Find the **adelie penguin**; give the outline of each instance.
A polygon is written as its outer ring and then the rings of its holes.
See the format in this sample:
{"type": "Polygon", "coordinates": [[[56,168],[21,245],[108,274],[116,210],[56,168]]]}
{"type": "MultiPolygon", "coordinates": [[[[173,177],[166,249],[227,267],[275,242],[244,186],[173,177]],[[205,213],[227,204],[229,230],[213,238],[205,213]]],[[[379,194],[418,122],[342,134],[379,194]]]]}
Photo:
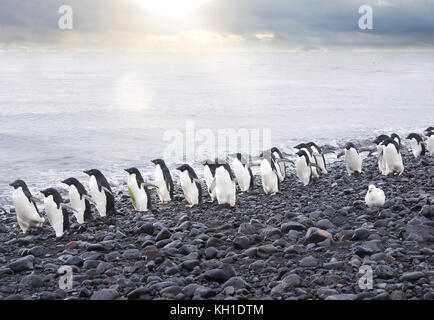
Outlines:
{"type": "Polygon", "coordinates": [[[102,220],[107,216],[111,216],[116,214],[115,203],[115,198],[110,186],[107,180],[103,174],[99,170],[95,169],[91,169],[83,172],[90,176],[89,185],[90,189],[90,193],[98,211],[102,220]]]}
{"type": "Polygon", "coordinates": [[[181,187],[183,191],[185,198],[189,204],[185,205],[190,208],[201,203],[202,203],[202,192],[201,183],[192,167],[187,164],[184,164],[176,168],[176,170],[180,171],[180,179],[181,187]]]}
{"type": "Polygon", "coordinates": [[[217,166],[217,164],[212,162],[211,160],[207,160],[202,163],[204,167],[203,171],[204,175],[205,182],[207,186],[209,195],[210,195],[211,199],[209,202],[213,203],[216,198],[216,193],[215,188],[211,191],[211,187],[215,179],[215,173],[217,166]]]}
{"type": "MultiPolygon", "coordinates": [[[[280,183],[281,182],[283,182],[286,176],[286,165],[284,161],[282,161],[278,163],[278,168],[279,170],[277,171],[280,183]]],[[[276,147],[274,147],[270,150],[276,160],[278,159],[282,159],[284,158],[282,154],[278,148],[276,147]]]]}
{"type": "Polygon", "coordinates": [[[55,232],[56,237],[62,237],[65,231],[68,230],[70,225],[69,214],[65,208],[73,209],[64,203],[63,204],[63,199],[57,190],[53,188],[49,188],[41,191],[44,196],[44,200],[45,212],[47,216],[49,221],[55,232]]]}
{"type": "Polygon", "coordinates": [[[316,164],[318,165],[319,171],[318,169],[319,174],[324,175],[328,173],[327,171],[325,158],[321,148],[316,144],[314,142],[310,142],[306,144],[312,149],[316,164]]]}
{"type": "Polygon", "coordinates": [[[234,208],[236,204],[236,186],[235,177],[229,165],[225,162],[217,163],[217,167],[215,173],[215,178],[210,188],[211,191],[215,191],[216,198],[219,205],[227,204],[232,208],[234,208]]]}
{"type": "Polygon", "coordinates": [[[151,200],[150,194],[146,184],[140,172],[136,167],[132,167],[124,170],[129,174],[128,179],[128,190],[134,207],[137,212],[145,212],[152,209],[151,200]]]}
{"type": "Polygon", "coordinates": [[[404,169],[402,157],[398,143],[394,139],[390,138],[387,138],[381,142],[384,147],[383,154],[384,152],[384,159],[386,166],[385,172],[381,174],[386,175],[396,172],[400,175],[403,173],[404,169]]]}
{"type": "Polygon", "coordinates": [[[434,128],[432,127],[430,127],[425,130],[426,139],[426,143],[427,149],[430,155],[433,156],[434,156],[434,128]]]}
{"type": "Polygon", "coordinates": [[[162,204],[166,204],[173,199],[173,193],[174,187],[172,178],[170,172],[165,163],[163,159],[157,159],[150,161],[155,164],[155,184],[157,188],[157,193],[159,197],[162,204]]]}
{"type": "Polygon", "coordinates": [[[389,136],[383,134],[379,136],[372,142],[376,144],[376,150],[378,154],[377,163],[378,169],[382,175],[385,172],[386,168],[386,164],[384,158],[384,147],[382,143],[385,139],[389,138],[389,136]]]}
{"type": "Polygon", "coordinates": [[[241,153],[236,153],[234,158],[232,162],[232,166],[235,177],[238,183],[239,188],[242,193],[247,192],[253,189],[254,183],[254,179],[250,165],[242,156],[241,153]]]}
{"type": "MultiPolygon", "coordinates": [[[[314,155],[314,152],[310,145],[306,143],[302,143],[298,145],[293,148],[300,150],[298,151],[305,151],[309,159],[309,163],[315,163],[316,165],[316,159],[314,155]]],[[[320,175],[319,171],[321,171],[316,167],[311,167],[312,175],[314,178],[318,178],[320,175]]]]}
{"type": "Polygon", "coordinates": [[[91,208],[90,201],[92,201],[88,195],[86,190],[84,186],[75,178],[71,177],[62,181],[61,182],[69,186],[69,195],[70,203],[71,207],[75,209],[74,214],[76,219],[79,224],[83,224],[85,222],[92,220],[92,213],[91,208]]]}
{"type": "Polygon", "coordinates": [[[338,159],[339,158],[344,155],[345,155],[346,165],[347,172],[350,176],[355,173],[361,174],[362,172],[362,158],[360,154],[362,152],[368,152],[370,153],[374,151],[368,148],[361,148],[359,151],[354,144],[350,142],[348,142],[345,146],[344,151],[337,155],[338,159]]]}
{"type": "Polygon", "coordinates": [[[12,195],[14,205],[18,224],[25,235],[29,229],[33,227],[41,228],[45,220],[40,214],[36,204],[36,203],[41,201],[33,197],[26,184],[23,180],[18,179],[9,185],[14,188],[12,195]]]}
{"type": "MultiPolygon", "coordinates": [[[[280,173],[280,169],[278,165],[281,161],[291,162],[290,160],[284,159],[276,159],[274,155],[271,151],[263,152],[259,157],[261,160],[259,165],[261,174],[262,186],[265,194],[270,195],[274,195],[280,191],[280,181],[279,177],[280,173]]],[[[251,165],[257,165],[256,163],[251,165]]]]}
{"type": "Polygon", "coordinates": [[[415,158],[417,158],[420,156],[424,156],[426,151],[422,136],[416,133],[411,133],[406,137],[408,138],[405,139],[410,140],[410,144],[412,149],[412,152],[415,158]]]}
{"type": "Polygon", "coordinates": [[[319,169],[319,166],[315,163],[310,162],[310,158],[307,151],[303,148],[303,149],[299,151],[296,153],[297,157],[295,162],[296,168],[296,174],[297,176],[303,184],[303,186],[307,186],[311,181],[313,176],[313,169],[315,168],[319,169]]]}

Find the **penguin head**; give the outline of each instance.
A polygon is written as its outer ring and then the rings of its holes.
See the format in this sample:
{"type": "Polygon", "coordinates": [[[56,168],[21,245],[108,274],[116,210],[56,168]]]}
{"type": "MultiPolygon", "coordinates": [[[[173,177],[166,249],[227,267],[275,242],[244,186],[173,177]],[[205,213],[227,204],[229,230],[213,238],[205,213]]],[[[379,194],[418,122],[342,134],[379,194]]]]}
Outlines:
{"type": "Polygon", "coordinates": [[[428,127],[428,128],[424,130],[425,133],[434,132],[434,127],[430,127],[432,126],[428,127]]]}
{"type": "Polygon", "coordinates": [[[214,163],[210,160],[208,159],[202,162],[203,167],[204,166],[208,166],[214,163]]]}
{"type": "Polygon", "coordinates": [[[390,137],[384,134],[381,135],[380,135],[372,142],[375,143],[377,145],[378,145],[386,139],[390,137]]]}
{"type": "Polygon", "coordinates": [[[54,201],[58,206],[58,208],[63,201],[62,198],[60,194],[56,189],[52,188],[48,188],[43,190],[39,191],[45,196],[43,197],[47,198],[51,196],[52,196],[54,201]]]}
{"type": "Polygon", "coordinates": [[[184,171],[188,171],[190,167],[188,164],[184,164],[180,166],[175,169],[182,172],[184,171]]]}
{"type": "Polygon", "coordinates": [[[101,175],[101,172],[97,169],[90,169],[92,170],[88,170],[82,171],[86,174],[90,176],[97,176],[101,175]]]}
{"type": "Polygon", "coordinates": [[[393,139],[399,144],[401,143],[401,139],[400,139],[399,135],[395,134],[397,133],[392,133],[390,137],[393,139]]]}
{"type": "Polygon", "coordinates": [[[160,165],[160,167],[164,167],[166,166],[164,160],[160,159],[155,159],[150,161],[156,165],[160,165]]]}
{"type": "Polygon", "coordinates": [[[356,149],[357,151],[357,149],[353,143],[352,142],[348,142],[345,146],[346,151],[347,150],[350,150],[352,148],[356,149]]]}
{"type": "Polygon", "coordinates": [[[421,136],[419,134],[415,133],[411,133],[405,138],[409,140],[414,139],[418,142],[416,143],[420,143],[422,140],[421,136]]]}
{"type": "Polygon", "coordinates": [[[8,185],[12,187],[15,189],[21,188],[20,187],[24,189],[28,187],[27,186],[26,183],[22,180],[20,179],[18,179],[8,185]]]}
{"type": "Polygon", "coordinates": [[[69,186],[74,185],[75,187],[78,183],[78,180],[72,177],[69,178],[62,181],[60,182],[64,184],[65,184],[69,186]]]}
{"type": "Polygon", "coordinates": [[[131,174],[135,174],[138,175],[140,173],[138,169],[134,167],[130,167],[132,168],[124,169],[127,173],[131,174]]]}
{"type": "Polygon", "coordinates": [[[298,149],[300,150],[300,149],[308,147],[308,144],[304,143],[301,143],[299,144],[293,148],[298,149]]]}

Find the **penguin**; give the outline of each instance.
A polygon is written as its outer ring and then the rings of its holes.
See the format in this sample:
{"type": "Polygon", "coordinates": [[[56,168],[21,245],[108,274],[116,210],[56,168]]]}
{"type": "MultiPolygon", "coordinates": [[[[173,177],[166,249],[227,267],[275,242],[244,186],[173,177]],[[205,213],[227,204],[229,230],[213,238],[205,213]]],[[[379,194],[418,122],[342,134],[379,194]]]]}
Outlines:
{"type": "Polygon", "coordinates": [[[326,168],[326,164],[325,160],[324,155],[320,147],[313,142],[310,142],[306,144],[312,149],[315,160],[319,168],[319,170],[318,170],[320,175],[324,175],[328,173],[326,168]]]}
{"type": "Polygon", "coordinates": [[[402,157],[398,143],[392,138],[388,138],[383,140],[382,144],[384,147],[384,160],[386,164],[386,171],[381,175],[387,175],[394,172],[398,172],[400,176],[403,173],[404,169],[402,157]]]}
{"type": "Polygon", "coordinates": [[[216,198],[215,189],[211,190],[211,186],[215,178],[215,173],[217,166],[218,165],[209,160],[207,160],[203,162],[204,170],[204,174],[205,182],[207,186],[211,199],[209,202],[213,203],[216,198]]]}
{"type": "MultiPolygon", "coordinates": [[[[286,165],[284,161],[278,163],[278,168],[279,170],[277,171],[280,183],[281,182],[283,182],[285,177],[286,177],[286,165]]],[[[282,159],[284,158],[282,154],[278,148],[277,147],[273,147],[272,149],[271,147],[271,153],[274,155],[275,159],[282,159]]]]}
{"type": "Polygon", "coordinates": [[[280,184],[279,173],[280,169],[278,169],[276,163],[275,158],[273,153],[268,153],[267,157],[264,157],[264,154],[261,154],[262,159],[260,163],[260,167],[261,177],[263,189],[265,194],[270,195],[274,195],[280,191],[280,184]]]}
{"type": "Polygon", "coordinates": [[[198,178],[195,172],[191,166],[187,164],[183,164],[175,169],[181,172],[180,177],[181,188],[182,188],[185,197],[188,203],[186,206],[191,208],[195,205],[202,203],[202,192],[201,183],[198,178]]]}
{"type": "Polygon", "coordinates": [[[151,199],[149,191],[145,182],[140,172],[137,168],[133,167],[132,168],[124,169],[129,175],[127,184],[129,193],[135,210],[139,212],[145,212],[152,209],[151,199]]]}
{"type": "Polygon", "coordinates": [[[90,169],[83,172],[90,176],[89,184],[90,188],[90,193],[102,220],[104,220],[106,216],[111,216],[117,214],[115,207],[115,200],[114,195],[108,182],[104,175],[100,171],[96,169],[90,169]]]}
{"type": "Polygon", "coordinates": [[[70,225],[69,216],[64,204],[61,196],[57,190],[53,188],[49,188],[44,190],[40,191],[44,196],[44,201],[45,211],[47,215],[49,221],[55,232],[56,237],[58,238],[63,236],[64,232],[68,230],[70,225]]]}
{"type": "Polygon", "coordinates": [[[314,163],[310,162],[310,159],[307,151],[303,148],[295,154],[298,156],[295,162],[296,170],[296,174],[304,186],[306,186],[311,182],[313,175],[313,167],[319,168],[318,167],[318,165],[314,163]]]}
{"type": "Polygon", "coordinates": [[[24,234],[26,234],[30,227],[36,227],[41,228],[46,220],[41,216],[37,207],[36,203],[41,201],[33,197],[26,184],[23,180],[18,179],[8,185],[14,188],[12,195],[14,205],[18,224],[24,234]]]}
{"type": "Polygon", "coordinates": [[[71,177],[60,182],[69,186],[69,194],[70,204],[76,211],[74,215],[76,219],[79,224],[83,224],[85,222],[92,220],[92,215],[89,197],[85,188],[77,179],[71,177]]]}
{"type": "MultiPolygon", "coordinates": [[[[302,143],[298,145],[293,148],[300,150],[304,150],[308,156],[309,160],[309,163],[316,163],[316,158],[314,157],[314,153],[311,147],[306,143],[302,143]]],[[[317,169],[317,167],[313,167],[311,168],[313,177],[317,178],[319,177],[319,173],[317,169]]]]}
{"type": "Polygon", "coordinates": [[[234,208],[236,204],[236,186],[235,177],[228,163],[223,162],[219,162],[215,171],[215,179],[211,186],[211,190],[215,192],[216,198],[219,205],[228,204],[232,208],[234,208]]]}
{"type": "Polygon", "coordinates": [[[426,143],[427,149],[430,155],[433,156],[434,156],[434,130],[430,131],[427,131],[426,134],[426,143]]]}
{"type": "Polygon", "coordinates": [[[245,161],[240,153],[235,153],[236,157],[233,159],[232,164],[233,172],[235,175],[239,188],[242,193],[247,192],[253,189],[254,183],[254,179],[250,165],[245,161]]]}
{"type": "Polygon", "coordinates": [[[173,189],[174,191],[173,181],[170,172],[165,163],[163,159],[157,159],[150,161],[155,164],[155,184],[157,187],[157,192],[160,199],[160,203],[166,204],[173,199],[173,189]]]}
{"type": "Polygon", "coordinates": [[[356,173],[361,174],[362,172],[362,158],[360,154],[362,152],[369,152],[370,155],[374,150],[367,148],[361,148],[359,151],[352,142],[348,142],[345,146],[345,148],[343,152],[342,152],[337,156],[338,158],[344,155],[345,155],[347,172],[350,177],[353,173],[356,173]]]}
{"type": "Polygon", "coordinates": [[[431,132],[434,132],[434,127],[431,126],[429,127],[423,131],[426,133],[431,132]]]}
{"type": "Polygon", "coordinates": [[[406,139],[410,141],[412,152],[415,158],[417,158],[420,156],[424,156],[426,152],[425,145],[424,145],[422,137],[419,134],[415,133],[410,133],[407,137],[406,139]]]}
{"type": "Polygon", "coordinates": [[[365,201],[366,205],[370,208],[379,208],[383,206],[385,202],[385,196],[384,191],[380,189],[375,187],[375,185],[369,185],[367,193],[365,197],[365,201]]]}
{"type": "Polygon", "coordinates": [[[378,155],[377,163],[378,167],[378,169],[382,175],[385,172],[386,168],[386,164],[384,158],[384,147],[382,144],[382,142],[386,139],[390,137],[388,136],[383,134],[379,136],[372,142],[377,145],[376,146],[378,155]]]}

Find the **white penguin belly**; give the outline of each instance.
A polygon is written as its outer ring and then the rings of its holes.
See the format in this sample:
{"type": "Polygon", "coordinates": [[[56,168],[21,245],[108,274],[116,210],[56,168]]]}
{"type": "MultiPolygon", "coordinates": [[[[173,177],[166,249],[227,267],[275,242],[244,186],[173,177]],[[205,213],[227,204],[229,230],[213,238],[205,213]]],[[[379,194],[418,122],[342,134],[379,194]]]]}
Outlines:
{"type": "Polygon", "coordinates": [[[156,165],[155,172],[155,183],[158,188],[157,192],[161,202],[167,202],[171,200],[170,197],[170,192],[167,187],[166,181],[164,180],[164,176],[161,168],[160,165],[156,165]]]}
{"type": "Polygon", "coordinates": [[[69,192],[70,202],[71,206],[78,212],[74,212],[74,216],[75,216],[77,221],[80,225],[84,223],[84,213],[86,209],[86,205],[85,200],[84,198],[80,199],[80,195],[78,191],[74,185],[70,185],[72,186],[69,186],[69,192]]]}
{"type": "Polygon", "coordinates": [[[348,174],[350,175],[355,172],[361,173],[362,171],[362,159],[361,157],[354,148],[350,148],[349,150],[345,150],[345,155],[347,170],[348,174]]]}
{"type": "MultiPolygon", "coordinates": [[[[281,183],[284,179],[286,174],[285,163],[283,162],[278,163],[276,160],[275,164],[278,170],[277,171],[278,177],[281,183]]],[[[275,152],[273,154],[276,159],[280,159],[279,153],[275,152]]]]}
{"type": "Polygon", "coordinates": [[[269,194],[278,192],[278,178],[274,171],[272,169],[268,160],[264,159],[261,162],[261,176],[263,189],[266,194],[269,194]]]}
{"type": "Polygon", "coordinates": [[[216,169],[215,179],[216,177],[216,197],[219,204],[228,204],[234,207],[235,203],[235,192],[236,194],[235,183],[231,179],[229,174],[224,167],[221,166],[216,169]]]}
{"type": "Polygon", "coordinates": [[[415,158],[418,158],[420,155],[422,151],[422,147],[421,146],[416,140],[417,139],[412,138],[410,141],[411,146],[412,150],[412,152],[415,158]]]}
{"type": "Polygon", "coordinates": [[[296,158],[296,173],[298,178],[300,179],[304,186],[308,185],[310,181],[311,175],[311,167],[307,165],[306,160],[304,156],[296,158]]]}
{"type": "Polygon", "coordinates": [[[237,159],[236,158],[233,162],[233,167],[234,173],[241,191],[243,192],[248,190],[250,187],[250,178],[251,180],[250,174],[247,168],[243,166],[243,164],[237,159]]]}
{"type": "Polygon", "coordinates": [[[180,175],[180,180],[182,189],[185,197],[188,203],[191,204],[197,205],[199,202],[199,195],[197,187],[194,181],[192,182],[187,172],[183,171],[180,175]]]}
{"type": "Polygon", "coordinates": [[[384,157],[386,164],[386,170],[384,174],[387,175],[394,172],[398,172],[401,174],[404,170],[404,168],[401,154],[397,153],[397,152],[394,146],[389,144],[385,149],[384,153],[384,157]]]}
{"type": "Polygon", "coordinates": [[[23,232],[25,232],[31,227],[39,226],[40,224],[44,222],[44,218],[40,217],[33,203],[29,201],[29,200],[25,195],[21,187],[13,190],[13,200],[17,217],[18,222],[23,232]]]}
{"type": "Polygon", "coordinates": [[[56,203],[54,201],[52,196],[48,196],[50,197],[44,198],[44,200],[45,210],[49,221],[55,232],[57,238],[62,236],[64,231],[63,228],[63,218],[62,207],[58,208],[56,203]]]}
{"type": "Polygon", "coordinates": [[[128,176],[128,186],[130,191],[133,195],[132,196],[132,200],[134,208],[138,211],[148,211],[148,198],[146,193],[144,189],[139,188],[137,182],[135,173],[128,176]]]}
{"type": "MultiPolygon", "coordinates": [[[[205,182],[207,186],[208,191],[209,191],[212,183],[214,179],[214,178],[212,175],[210,168],[207,166],[205,166],[204,169],[204,176],[205,182]]],[[[215,192],[215,187],[214,190],[210,193],[209,193],[211,197],[212,201],[214,201],[216,197],[215,192]]]]}
{"type": "Polygon", "coordinates": [[[101,188],[101,191],[99,191],[97,182],[95,177],[91,175],[89,182],[90,188],[90,192],[94,201],[95,201],[96,207],[101,217],[105,217],[106,215],[106,209],[107,201],[104,189],[101,188]]]}
{"type": "Polygon", "coordinates": [[[428,151],[431,156],[434,156],[434,135],[432,135],[427,139],[426,143],[428,151]]]}

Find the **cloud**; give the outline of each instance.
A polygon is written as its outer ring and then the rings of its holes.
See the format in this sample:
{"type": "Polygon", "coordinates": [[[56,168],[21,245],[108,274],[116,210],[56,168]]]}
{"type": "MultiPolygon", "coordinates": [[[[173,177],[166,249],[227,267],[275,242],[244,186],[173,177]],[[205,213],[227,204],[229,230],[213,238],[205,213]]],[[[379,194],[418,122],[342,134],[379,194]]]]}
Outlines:
{"type": "Polygon", "coordinates": [[[0,43],[5,47],[17,46],[84,49],[97,47],[118,48],[159,49],[204,48],[212,49],[225,47],[262,49],[267,48],[345,47],[434,47],[434,0],[337,0],[333,1],[311,0],[209,0],[183,18],[169,18],[144,10],[138,0],[74,0],[69,3],[74,11],[74,31],[60,31],[57,25],[59,15],[58,8],[68,2],[63,0],[0,0],[0,43]],[[362,30],[358,29],[359,7],[366,4],[373,8],[374,22],[374,30],[362,30]]]}

